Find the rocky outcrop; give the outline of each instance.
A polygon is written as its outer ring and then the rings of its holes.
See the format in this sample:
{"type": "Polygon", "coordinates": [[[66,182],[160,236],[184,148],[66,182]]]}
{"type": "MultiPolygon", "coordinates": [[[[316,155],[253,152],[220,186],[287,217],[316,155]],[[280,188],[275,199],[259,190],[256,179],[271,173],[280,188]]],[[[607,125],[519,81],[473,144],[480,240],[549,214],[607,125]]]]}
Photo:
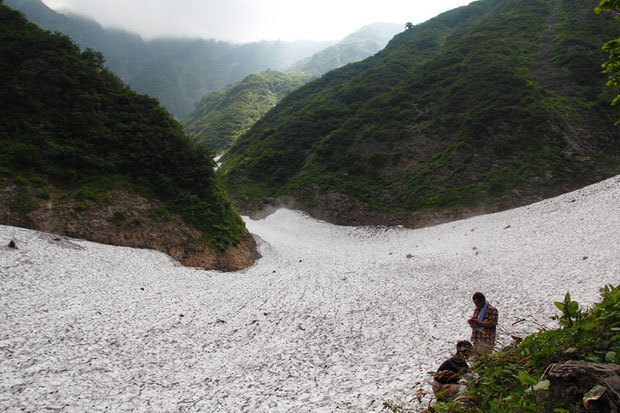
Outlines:
{"type": "Polygon", "coordinates": [[[224,251],[220,251],[203,239],[200,232],[182,220],[180,216],[170,212],[160,203],[123,190],[107,191],[103,194],[81,196],[77,193],[64,192],[48,186],[43,189],[29,188],[19,188],[14,185],[5,185],[0,188],[0,224],[22,227],[111,245],[153,249],[162,251],[186,266],[225,271],[234,271],[249,267],[260,257],[253,237],[246,231],[238,245],[229,247],[224,251]]]}
{"type": "Polygon", "coordinates": [[[550,381],[549,391],[539,392],[538,403],[546,402],[546,412],[551,412],[559,408],[565,409],[573,413],[607,413],[620,411],[620,366],[613,364],[608,364],[574,361],[569,361],[562,364],[554,364],[548,369],[543,378],[550,381]]]}

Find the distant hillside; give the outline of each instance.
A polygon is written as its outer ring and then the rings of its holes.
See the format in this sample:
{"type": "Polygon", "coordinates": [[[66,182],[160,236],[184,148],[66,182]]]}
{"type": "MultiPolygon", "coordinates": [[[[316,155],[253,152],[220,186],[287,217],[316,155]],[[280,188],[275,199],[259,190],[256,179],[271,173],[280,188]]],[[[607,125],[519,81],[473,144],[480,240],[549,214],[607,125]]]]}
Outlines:
{"type": "Polygon", "coordinates": [[[287,69],[287,72],[309,74],[319,76],[344,65],[362,60],[376,53],[383,48],[395,35],[403,30],[403,25],[387,23],[376,23],[365,26],[348,36],[337,44],[329,47],[319,52],[296,63],[287,69]]]}
{"type": "Polygon", "coordinates": [[[176,40],[158,41],[149,45],[138,36],[121,30],[105,29],[94,21],[72,15],[68,16],[54,11],[39,0],[5,0],[4,4],[16,10],[23,12],[30,21],[47,30],[60,32],[70,37],[83,49],[88,47],[102,52],[106,60],[105,65],[125,82],[151,62],[176,50],[184,44],[185,40],[176,40]]]}
{"type": "Polygon", "coordinates": [[[130,79],[129,84],[138,91],[154,96],[179,119],[183,119],[190,114],[196,102],[209,91],[218,90],[235,83],[254,73],[259,73],[271,68],[281,70],[295,60],[309,52],[309,46],[314,51],[324,47],[324,43],[286,42],[262,42],[240,45],[232,45],[222,42],[195,40],[187,43],[185,47],[154,61],[130,79]]]}
{"type": "Polygon", "coordinates": [[[226,150],[284,96],[317,76],[348,63],[361,60],[379,51],[397,32],[402,31],[400,25],[385,23],[376,23],[368,25],[348,36],[341,42],[293,65],[285,74],[271,70],[264,72],[259,75],[252,75],[222,91],[214,91],[204,96],[191,113],[183,122],[184,128],[188,134],[202,144],[218,152],[222,152],[226,150]]]}
{"type": "Polygon", "coordinates": [[[608,104],[616,93],[605,86],[606,78],[600,68],[606,57],[600,46],[617,35],[618,26],[611,17],[593,13],[597,0],[481,0],[441,15],[396,36],[383,51],[365,60],[333,71],[288,95],[229,150],[222,160],[221,177],[238,208],[257,210],[266,196],[282,199],[339,223],[401,223],[414,226],[445,217],[460,217],[472,212],[493,211],[527,203],[580,187],[620,172],[620,129],[612,127],[618,110],[608,104]]]}
{"type": "Polygon", "coordinates": [[[127,87],[103,65],[103,55],[90,49],[83,51],[66,36],[47,32],[28,22],[22,14],[0,4],[0,144],[0,223],[25,227],[119,245],[154,248],[165,252],[187,265],[225,269],[237,269],[251,264],[256,257],[255,244],[222,189],[214,172],[213,153],[194,144],[183,132],[181,126],[152,98],[138,94],[127,87]]]}
{"type": "Polygon", "coordinates": [[[282,70],[295,62],[335,43],[302,41],[294,42],[266,41],[239,45],[211,40],[187,39],[160,39],[144,42],[139,36],[118,30],[104,29],[96,22],[76,16],[66,16],[52,10],[39,0],[5,0],[5,4],[17,10],[23,11],[30,20],[45,29],[67,34],[83,49],[88,47],[102,52],[105,57],[106,65],[125,82],[137,91],[155,97],[178,119],[182,119],[190,113],[194,104],[207,92],[225,87],[236,82],[253,73],[258,73],[271,68],[282,70]]]}
{"type": "Polygon", "coordinates": [[[187,134],[199,143],[217,152],[225,151],[244,133],[284,96],[302,85],[311,79],[311,77],[293,74],[286,74],[270,70],[259,74],[250,75],[241,81],[225,89],[211,92],[202,98],[193,111],[182,123],[187,134]]]}

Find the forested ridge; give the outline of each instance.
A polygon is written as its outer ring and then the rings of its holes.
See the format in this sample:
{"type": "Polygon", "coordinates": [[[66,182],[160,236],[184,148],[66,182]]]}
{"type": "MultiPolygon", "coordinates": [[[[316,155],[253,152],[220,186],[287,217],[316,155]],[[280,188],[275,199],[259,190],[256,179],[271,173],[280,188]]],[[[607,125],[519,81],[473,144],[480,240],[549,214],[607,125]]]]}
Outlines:
{"type": "Polygon", "coordinates": [[[210,92],[197,103],[193,111],[183,122],[184,129],[192,139],[216,152],[221,152],[226,150],[244,133],[283,97],[311,79],[309,75],[287,74],[273,70],[269,70],[262,73],[250,75],[239,82],[222,90],[210,92]]]}
{"type": "Polygon", "coordinates": [[[71,37],[82,49],[89,48],[102,52],[106,60],[106,66],[136,91],[157,98],[163,106],[179,120],[183,119],[192,111],[194,103],[209,91],[221,89],[242,79],[251,74],[261,72],[270,68],[283,70],[295,62],[329,46],[336,42],[293,41],[265,41],[243,44],[236,44],[210,39],[164,38],[146,40],[135,34],[119,30],[104,28],[94,21],[78,16],[58,13],[48,7],[40,0],[6,0],[5,4],[26,14],[27,18],[46,30],[58,31],[71,37]]]}
{"type": "MultiPolygon", "coordinates": [[[[213,153],[190,140],[184,133],[180,124],[153,98],[134,92],[103,66],[103,55],[90,49],[83,51],[66,36],[47,32],[28,22],[22,14],[0,4],[0,137],[3,149],[0,153],[1,205],[5,223],[49,206],[59,213],[66,199],[79,201],[68,214],[79,222],[80,214],[91,208],[115,202],[111,194],[118,189],[163,203],[156,211],[150,211],[154,218],[162,219],[169,214],[177,214],[188,224],[199,231],[200,236],[187,234],[187,243],[207,243],[212,250],[224,251],[247,237],[243,221],[233,209],[214,172],[213,153]]],[[[116,211],[110,222],[123,223],[125,211],[116,211]]],[[[142,221],[136,220],[131,225],[140,225],[142,221]]]]}
{"type": "Polygon", "coordinates": [[[524,204],[574,189],[620,172],[619,130],[613,127],[616,109],[609,105],[615,92],[607,87],[601,65],[607,57],[600,47],[617,33],[617,24],[608,16],[594,14],[597,1],[559,0],[482,0],[446,13],[397,35],[384,50],[366,60],[335,70],[291,93],[250,130],[224,157],[221,173],[229,193],[239,207],[250,210],[259,208],[264,197],[288,198],[307,209],[320,212],[341,223],[363,222],[365,213],[401,219],[420,213],[439,214],[457,211],[490,211],[524,204]]]}
{"type": "Polygon", "coordinates": [[[338,43],[297,62],[288,68],[285,72],[308,74],[319,76],[326,73],[331,70],[338,68],[350,63],[356,62],[373,55],[385,47],[386,44],[399,32],[403,30],[401,25],[386,23],[375,23],[365,26],[346,37],[338,43]]]}
{"type": "Polygon", "coordinates": [[[222,152],[230,148],[232,144],[269,110],[277,104],[284,96],[313,79],[331,70],[365,58],[379,51],[398,32],[403,30],[400,25],[384,23],[375,23],[363,27],[345,38],[340,42],[294,64],[283,73],[271,69],[258,74],[249,75],[241,81],[223,89],[210,92],[197,102],[193,110],[182,122],[186,132],[200,143],[217,152],[222,152]]]}

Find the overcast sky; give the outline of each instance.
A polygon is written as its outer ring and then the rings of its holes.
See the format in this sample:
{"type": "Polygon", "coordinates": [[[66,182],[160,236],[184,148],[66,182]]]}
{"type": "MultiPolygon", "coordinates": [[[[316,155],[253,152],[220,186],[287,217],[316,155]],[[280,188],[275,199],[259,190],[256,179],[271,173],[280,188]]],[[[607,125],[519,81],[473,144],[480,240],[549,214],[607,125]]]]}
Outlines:
{"type": "Polygon", "coordinates": [[[381,22],[404,24],[409,21],[415,24],[425,21],[443,12],[469,3],[474,0],[309,0],[302,1],[294,0],[43,0],[49,7],[58,11],[68,11],[92,18],[104,26],[120,28],[139,34],[147,39],[163,36],[199,37],[238,42],[248,42],[264,40],[338,40],[367,24],[381,22]]]}

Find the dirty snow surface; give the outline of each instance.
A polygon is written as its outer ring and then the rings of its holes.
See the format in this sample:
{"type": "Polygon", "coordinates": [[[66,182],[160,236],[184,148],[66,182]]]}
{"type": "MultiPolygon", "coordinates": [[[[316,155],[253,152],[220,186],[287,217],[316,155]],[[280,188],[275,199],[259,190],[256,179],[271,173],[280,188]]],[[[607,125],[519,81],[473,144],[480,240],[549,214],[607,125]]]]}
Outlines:
{"type": "Polygon", "coordinates": [[[457,340],[470,338],[467,319],[473,311],[472,294],[480,289],[500,312],[499,343],[509,344],[511,335],[536,331],[539,325],[555,327],[553,300],[561,300],[567,291],[584,306],[597,302],[603,285],[620,283],[620,176],[583,189],[526,207],[418,230],[335,226],[290,210],[280,210],[261,221],[246,220],[249,230],[257,237],[263,257],[255,266],[237,273],[209,272],[182,267],[160,252],[109,246],[0,225],[0,411],[126,411],[283,412],[382,411],[384,401],[414,410],[422,408],[431,399],[413,400],[417,389],[430,391],[427,372],[434,370],[452,351],[457,340]],[[8,248],[9,240],[15,240],[18,250],[8,248]]]}

